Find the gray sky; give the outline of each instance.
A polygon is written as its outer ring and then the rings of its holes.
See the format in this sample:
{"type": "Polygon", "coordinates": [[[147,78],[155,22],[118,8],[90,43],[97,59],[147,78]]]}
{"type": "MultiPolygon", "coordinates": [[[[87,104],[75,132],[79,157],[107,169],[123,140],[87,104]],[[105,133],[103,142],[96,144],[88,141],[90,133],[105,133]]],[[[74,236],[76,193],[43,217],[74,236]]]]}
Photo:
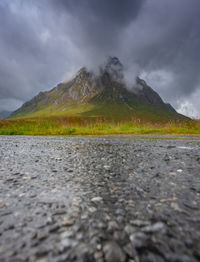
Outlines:
{"type": "Polygon", "coordinates": [[[32,97],[40,91],[48,90],[59,82],[69,79],[81,66],[87,66],[94,69],[105,60],[107,56],[117,56],[124,64],[130,76],[138,74],[146,80],[149,85],[160,94],[164,101],[169,102],[177,109],[186,114],[200,117],[200,49],[200,0],[83,0],[0,0],[0,106],[0,110],[13,110],[32,97]]]}

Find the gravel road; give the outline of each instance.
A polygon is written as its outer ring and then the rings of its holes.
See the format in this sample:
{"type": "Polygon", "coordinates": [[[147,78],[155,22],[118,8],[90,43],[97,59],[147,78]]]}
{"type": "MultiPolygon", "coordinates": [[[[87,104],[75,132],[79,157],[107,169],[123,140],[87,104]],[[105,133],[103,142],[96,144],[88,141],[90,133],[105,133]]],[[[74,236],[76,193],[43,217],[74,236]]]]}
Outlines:
{"type": "Polygon", "coordinates": [[[0,261],[19,262],[25,261],[48,262],[80,261],[134,262],[196,262],[200,260],[200,138],[172,140],[168,139],[145,139],[97,137],[16,137],[0,136],[0,261]]]}

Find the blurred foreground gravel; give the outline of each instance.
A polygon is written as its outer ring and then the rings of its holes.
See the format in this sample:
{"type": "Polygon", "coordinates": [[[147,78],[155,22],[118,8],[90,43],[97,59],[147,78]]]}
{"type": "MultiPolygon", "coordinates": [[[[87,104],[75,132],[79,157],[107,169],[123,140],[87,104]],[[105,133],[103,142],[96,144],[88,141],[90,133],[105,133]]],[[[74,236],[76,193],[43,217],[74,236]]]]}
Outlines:
{"type": "Polygon", "coordinates": [[[180,140],[142,139],[118,138],[50,137],[13,137],[1,136],[0,141],[0,262],[8,261],[19,262],[23,261],[50,262],[80,261],[137,262],[191,262],[200,261],[200,140],[180,140]]]}

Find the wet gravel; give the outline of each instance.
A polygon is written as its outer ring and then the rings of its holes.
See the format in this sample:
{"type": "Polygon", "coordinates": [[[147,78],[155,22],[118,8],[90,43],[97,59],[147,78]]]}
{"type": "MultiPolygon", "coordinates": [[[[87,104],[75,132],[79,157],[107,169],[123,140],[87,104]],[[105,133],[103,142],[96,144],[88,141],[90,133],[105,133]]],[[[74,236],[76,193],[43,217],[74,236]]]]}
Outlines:
{"type": "Polygon", "coordinates": [[[147,139],[113,138],[54,137],[5,137],[0,137],[0,261],[19,262],[23,261],[52,262],[78,261],[139,262],[191,262],[200,261],[200,140],[181,139],[177,140],[147,139]]]}

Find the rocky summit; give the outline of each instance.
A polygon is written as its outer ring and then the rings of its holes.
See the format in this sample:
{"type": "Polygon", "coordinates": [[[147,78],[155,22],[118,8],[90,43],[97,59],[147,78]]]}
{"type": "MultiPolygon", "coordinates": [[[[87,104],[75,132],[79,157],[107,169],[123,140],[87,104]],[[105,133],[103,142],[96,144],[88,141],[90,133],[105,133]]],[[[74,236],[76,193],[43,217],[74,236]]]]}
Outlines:
{"type": "Polygon", "coordinates": [[[127,86],[124,76],[124,67],[117,57],[109,57],[105,65],[101,66],[98,74],[88,71],[86,67],[81,68],[73,79],[65,83],[61,83],[49,91],[41,92],[31,100],[23,104],[21,108],[12,113],[11,117],[25,117],[68,116],[107,117],[113,119],[130,119],[134,117],[142,119],[152,120],[153,118],[158,119],[175,119],[184,118],[180,115],[168,104],[165,104],[159,95],[143,80],[138,77],[133,81],[133,85],[128,87],[127,86]]]}

